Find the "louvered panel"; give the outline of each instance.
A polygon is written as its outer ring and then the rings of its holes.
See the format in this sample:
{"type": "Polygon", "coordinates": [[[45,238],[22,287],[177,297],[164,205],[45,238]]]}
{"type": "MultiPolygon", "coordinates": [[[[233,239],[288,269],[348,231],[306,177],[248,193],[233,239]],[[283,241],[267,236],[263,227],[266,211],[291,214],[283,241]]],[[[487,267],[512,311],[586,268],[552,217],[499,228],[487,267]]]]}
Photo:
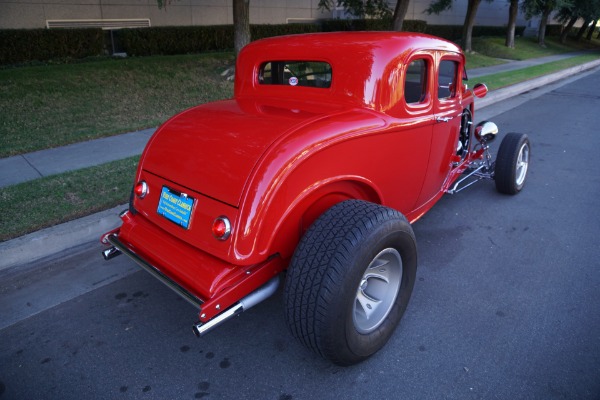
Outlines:
{"type": "Polygon", "coordinates": [[[151,26],[150,19],[74,19],[72,20],[47,20],[46,25],[48,29],[59,28],[97,28],[108,29],[131,28],[142,28],[151,26]]]}

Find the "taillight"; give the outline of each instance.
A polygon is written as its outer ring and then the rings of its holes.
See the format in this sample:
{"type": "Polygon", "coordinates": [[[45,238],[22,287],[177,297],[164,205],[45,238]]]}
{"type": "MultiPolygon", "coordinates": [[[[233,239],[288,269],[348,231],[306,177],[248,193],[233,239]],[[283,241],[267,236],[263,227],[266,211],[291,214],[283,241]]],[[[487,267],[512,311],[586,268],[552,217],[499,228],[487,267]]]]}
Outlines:
{"type": "Polygon", "coordinates": [[[136,196],[143,199],[147,194],[148,194],[149,190],[147,183],[145,181],[141,181],[136,184],[134,188],[134,192],[136,196]]]}
{"type": "Polygon", "coordinates": [[[212,232],[215,237],[220,240],[226,240],[230,236],[231,232],[231,223],[227,217],[222,216],[215,219],[212,226],[212,232]]]}

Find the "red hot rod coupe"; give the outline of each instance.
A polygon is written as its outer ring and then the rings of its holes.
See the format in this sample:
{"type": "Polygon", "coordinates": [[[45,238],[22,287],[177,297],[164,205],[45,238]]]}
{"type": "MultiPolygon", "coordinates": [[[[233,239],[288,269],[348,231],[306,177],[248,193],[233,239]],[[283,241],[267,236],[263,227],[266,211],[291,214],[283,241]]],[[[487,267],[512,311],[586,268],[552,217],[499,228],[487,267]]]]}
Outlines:
{"type": "Polygon", "coordinates": [[[277,289],[282,271],[286,271],[284,293],[286,320],[293,335],[312,350],[339,365],[349,365],[368,358],[387,342],[407,307],[415,281],[417,258],[415,237],[410,224],[427,212],[445,193],[455,193],[482,179],[493,179],[499,192],[514,194],[523,189],[529,164],[530,144],[526,135],[507,134],[493,162],[488,145],[498,131],[491,121],[473,125],[474,96],[484,96],[488,89],[481,84],[469,89],[465,83],[465,57],[455,44],[438,38],[414,33],[353,32],[298,35],[261,40],[244,47],[236,63],[234,98],[193,107],[166,121],[151,138],[141,157],[128,210],[121,213],[122,226],[102,236],[105,259],[124,253],[200,310],[194,332],[199,336],[272,295],[277,289]]]}

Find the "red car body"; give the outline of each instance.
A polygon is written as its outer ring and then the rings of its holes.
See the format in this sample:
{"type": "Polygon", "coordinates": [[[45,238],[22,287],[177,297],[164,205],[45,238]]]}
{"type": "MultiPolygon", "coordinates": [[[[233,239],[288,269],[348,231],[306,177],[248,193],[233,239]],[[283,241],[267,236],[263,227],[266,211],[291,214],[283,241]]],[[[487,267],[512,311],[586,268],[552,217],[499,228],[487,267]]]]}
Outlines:
{"type": "Polygon", "coordinates": [[[122,214],[123,226],[103,236],[103,242],[113,244],[153,270],[165,282],[200,308],[200,323],[207,323],[285,270],[301,238],[310,225],[330,207],[347,199],[360,199],[398,210],[412,223],[428,211],[466,169],[470,161],[482,157],[482,149],[462,156],[457,149],[460,137],[462,115],[469,113],[472,119],[474,95],[462,82],[466,59],[456,44],[434,37],[413,33],[356,32],[315,34],[279,37],[257,41],[245,47],[237,59],[234,98],[197,106],[171,118],[157,130],[143,152],[136,175],[137,186],[129,210],[122,214]],[[305,61],[329,66],[326,85],[300,85],[286,64],[282,73],[286,78],[278,84],[264,84],[280,61],[305,61]],[[179,224],[157,212],[163,196],[192,210],[189,219],[179,224]],[[413,102],[407,101],[409,65],[421,65],[420,73],[414,75],[423,93],[413,102]],[[449,82],[438,82],[443,61],[452,71],[449,82]],[[226,234],[216,239],[215,231],[226,234]]]}

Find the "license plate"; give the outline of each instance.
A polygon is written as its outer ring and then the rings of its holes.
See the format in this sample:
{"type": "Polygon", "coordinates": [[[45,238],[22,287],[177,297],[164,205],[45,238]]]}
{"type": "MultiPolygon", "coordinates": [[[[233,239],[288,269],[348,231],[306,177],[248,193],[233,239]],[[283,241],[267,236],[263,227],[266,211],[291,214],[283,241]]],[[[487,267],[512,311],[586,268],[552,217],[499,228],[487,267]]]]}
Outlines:
{"type": "Polygon", "coordinates": [[[161,193],[157,211],[158,214],[177,224],[186,229],[188,228],[190,221],[194,200],[194,199],[184,194],[171,190],[167,187],[163,187],[161,193]]]}

